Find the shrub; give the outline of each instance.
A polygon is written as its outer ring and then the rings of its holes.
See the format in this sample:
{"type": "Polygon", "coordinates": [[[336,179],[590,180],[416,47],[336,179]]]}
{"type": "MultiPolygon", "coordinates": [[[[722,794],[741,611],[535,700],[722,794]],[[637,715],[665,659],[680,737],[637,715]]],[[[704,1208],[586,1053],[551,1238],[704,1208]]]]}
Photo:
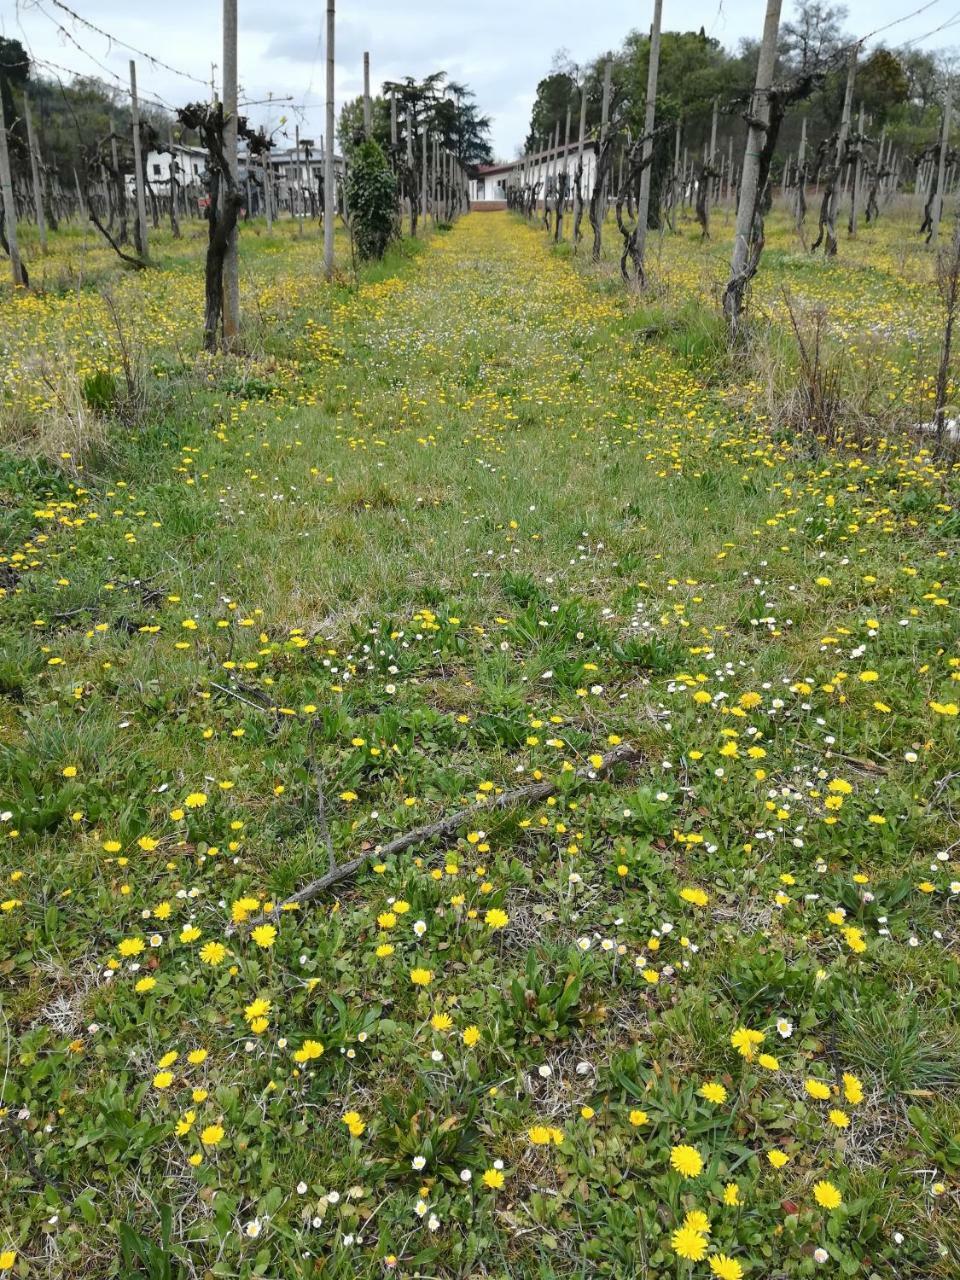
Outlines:
{"type": "Polygon", "coordinates": [[[376,142],[368,140],[360,144],[356,152],[356,158],[347,178],[346,195],[351,225],[358,254],[363,259],[381,259],[396,231],[397,186],[395,177],[380,146],[376,142]]]}

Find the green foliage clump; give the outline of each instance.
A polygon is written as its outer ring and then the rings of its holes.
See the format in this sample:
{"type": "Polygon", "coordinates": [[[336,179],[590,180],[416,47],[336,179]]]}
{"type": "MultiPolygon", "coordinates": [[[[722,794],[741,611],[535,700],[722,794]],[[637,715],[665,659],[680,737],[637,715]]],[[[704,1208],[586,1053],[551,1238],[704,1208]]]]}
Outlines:
{"type": "Polygon", "coordinates": [[[108,416],[118,404],[118,388],[115,376],[107,370],[98,369],[86,377],[82,384],[83,399],[89,408],[101,416],[108,416]]]}
{"type": "Polygon", "coordinates": [[[348,174],[346,195],[350,218],[358,255],[365,260],[381,260],[396,231],[397,186],[395,177],[380,146],[375,141],[367,140],[358,147],[354,163],[348,174]]]}

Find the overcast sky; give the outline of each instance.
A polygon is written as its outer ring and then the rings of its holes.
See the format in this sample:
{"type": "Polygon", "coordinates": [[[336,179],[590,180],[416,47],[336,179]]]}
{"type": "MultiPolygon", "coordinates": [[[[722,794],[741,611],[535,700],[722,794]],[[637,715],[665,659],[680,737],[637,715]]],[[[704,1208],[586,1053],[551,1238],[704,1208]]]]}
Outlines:
{"type": "MultiPolygon", "coordinates": [[[[627,5],[608,0],[598,6],[573,0],[337,0],[337,105],[362,90],[362,51],[370,50],[373,83],[441,70],[474,89],[481,109],[493,119],[493,147],[499,157],[512,158],[524,138],[537,82],[548,71],[555,50],[564,47],[577,62],[618,46],[629,29],[649,27],[653,0],[627,5]]],[[[324,53],[321,40],[325,0],[239,0],[239,62],[241,87],[247,99],[290,96],[294,103],[273,107],[252,105],[247,109],[252,122],[276,126],[284,113],[301,124],[302,135],[319,139],[323,127],[324,53]]],[[[71,8],[95,25],[202,81],[210,82],[211,62],[221,64],[220,4],[213,0],[67,0],[71,8]]],[[[126,79],[129,54],[57,9],[51,0],[0,0],[0,31],[24,42],[32,55],[90,75],[104,73],[69,37],[107,68],[126,79]]],[[[924,6],[924,10],[875,38],[893,45],[916,39],[953,20],[953,25],[919,42],[931,47],[951,46],[960,40],[960,17],[955,0],[850,0],[848,27],[855,34],[868,33],[924,6]]],[[[664,0],[664,29],[697,30],[700,26],[731,49],[744,37],[760,34],[765,0],[664,0]]],[[[137,57],[140,90],[175,105],[204,94],[203,87],[137,57]]],[[[793,12],[792,0],[784,0],[784,20],[793,12]]]]}

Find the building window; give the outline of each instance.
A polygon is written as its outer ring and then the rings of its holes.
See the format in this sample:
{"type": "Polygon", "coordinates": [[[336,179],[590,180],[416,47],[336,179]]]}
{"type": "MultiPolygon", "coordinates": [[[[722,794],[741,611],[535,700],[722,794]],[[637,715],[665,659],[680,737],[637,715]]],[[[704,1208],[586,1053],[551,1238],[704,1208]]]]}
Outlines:
{"type": "Polygon", "coordinates": [[[154,176],[159,176],[161,173],[161,168],[160,164],[153,164],[152,169],[153,167],[153,172],[154,176]]]}

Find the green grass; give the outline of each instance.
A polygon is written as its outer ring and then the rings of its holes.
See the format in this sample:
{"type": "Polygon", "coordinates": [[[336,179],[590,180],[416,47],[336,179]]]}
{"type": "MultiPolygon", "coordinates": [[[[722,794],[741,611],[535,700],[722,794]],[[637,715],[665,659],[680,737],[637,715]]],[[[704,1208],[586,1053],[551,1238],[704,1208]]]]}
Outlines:
{"type": "MultiPolygon", "coordinates": [[[[731,1254],[749,1277],[815,1274],[818,1247],[844,1276],[950,1277],[957,1267],[957,801],[957,468],[904,435],[832,452],[770,430],[755,367],[728,353],[703,283],[723,264],[724,236],[659,245],[655,300],[626,296],[578,254],[554,252],[540,231],[503,215],[479,215],[327,288],[316,234],[241,232],[248,355],[210,362],[199,356],[198,242],[157,243],[160,271],[129,278],[101,259],[86,294],[0,300],[0,341],[20,353],[8,368],[0,494],[0,810],[0,978],[6,1056],[0,1236],[18,1276],[594,1276],[714,1274],[678,1258],[670,1237],[693,1209],[710,1217],[710,1255],[731,1254]],[[271,904],[327,869],[318,790],[340,861],[492,793],[543,777],[559,781],[552,801],[476,817],[449,844],[427,843],[364,870],[254,943],[234,903],[271,904]],[[98,330],[101,288],[111,288],[141,369],[146,408],[135,422],[115,419],[101,396],[80,421],[69,389],[118,367],[113,335],[98,330]],[[572,774],[621,738],[643,758],[592,781],[572,774]],[[741,1026],[760,1032],[777,1071],[739,1054],[730,1037],[741,1026]],[[669,1164],[676,1145],[696,1147],[704,1170],[685,1180],[669,1164]],[[827,1179],[842,1193],[841,1208],[821,1208],[812,1188],[827,1179]],[[262,1026],[243,1012],[259,996],[272,1005],[262,1026]],[[216,966],[199,954],[212,941],[228,949],[216,966]],[[306,1040],[323,1042],[323,1055],[296,1061],[306,1040]],[[705,1081],[724,1085],[722,1103],[698,1093],[705,1081]]],[[[755,314],[788,276],[824,297],[838,323],[859,324],[864,279],[879,298],[892,276],[890,223],[860,237],[847,262],[795,264],[776,220],[755,314]]],[[[896,382],[907,328],[934,324],[912,283],[887,349],[896,382]]],[[[54,263],[66,273],[79,252],[74,234],[54,263]]]]}

